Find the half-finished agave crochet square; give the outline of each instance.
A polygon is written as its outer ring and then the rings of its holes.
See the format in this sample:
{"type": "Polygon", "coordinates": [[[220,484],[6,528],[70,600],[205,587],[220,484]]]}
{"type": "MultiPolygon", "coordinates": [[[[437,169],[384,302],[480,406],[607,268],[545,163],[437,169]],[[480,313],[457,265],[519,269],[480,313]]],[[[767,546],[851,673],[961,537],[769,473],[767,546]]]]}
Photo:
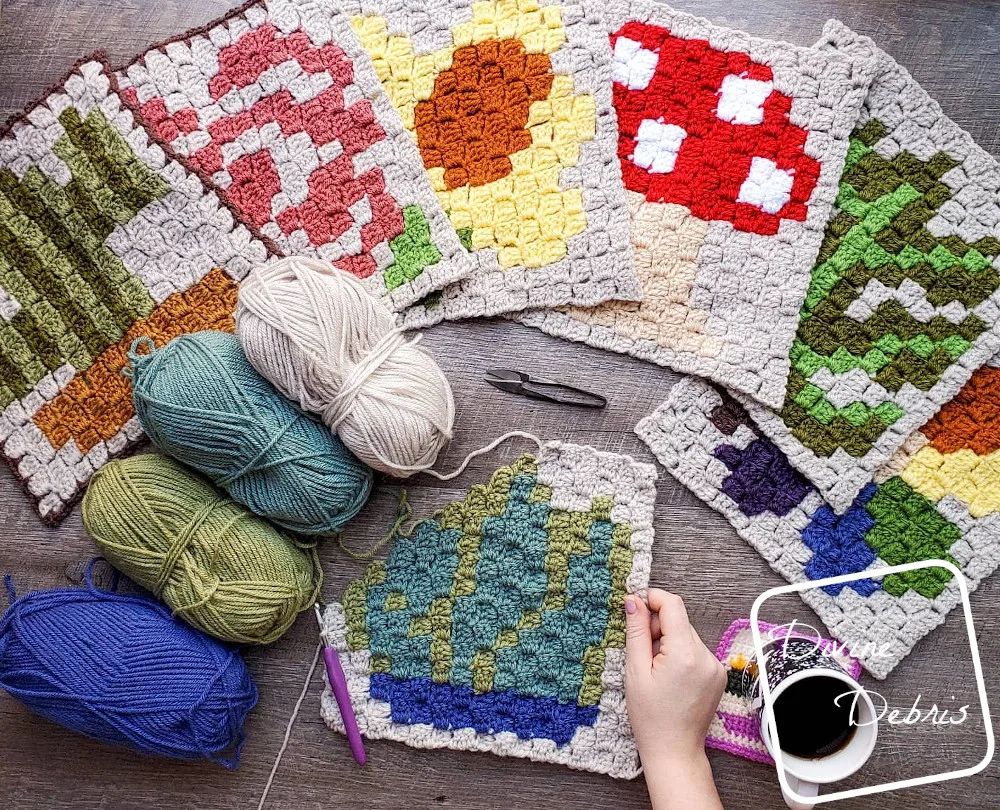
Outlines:
{"type": "Polygon", "coordinates": [[[234,217],[220,197],[147,135],[114,88],[113,79],[100,58],[94,56],[79,65],[33,106],[0,129],[0,392],[2,454],[35,502],[43,519],[53,523],[78,499],[94,472],[112,456],[121,455],[143,436],[133,409],[130,383],[121,375],[130,343],[141,334],[161,344],[184,332],[232,328],[237,281],[272,254],[266,245],[234,217]]]}
{"type": "Polygon", "coordinates": [[[374,61],[380,79],[416,143],[431,182],[458,233],[479,264],[472,276],[405,313],[404,324],[418,328],[446,319],[481,316],[563,304],[593,305],[611,299],[637,300],[640,294],[628,238],[628,214],[615,149],[617,134],[611,98],[611,56],[598,5],[589,0],[343,0],[358,35],[374,61]]]}
{"type": "MultiPolygon", "coordinates": [[[[624,595],[649,585],[656,469],[621,455],[555,442],[496,471],[487,485],[472,486],[463,502],[453,503],[397,541],[387,561],[377,561],[345,589],[343,604],[330,604],[324,615],[324,635],[340,653],[361,732],[371,738],[393,739],[420,748],[450,748],[529,758],[632,779],[639,771],[639,761],[627,717],[623,689],[625,624],[624,595]]],[[[329,685],[322,698],[322,716],[332,728],[344,730],[329,685]]]]}
{"type": "Polygon", "coordinates": [[[632,355],[688,373],[709,377],[775,408],[782,404],[797,320],[836,193],[851,132],[875,69],[872,56],[855,61],[846,55],[758,39],[645,0],[611,0],[607,16],[614,56],[614,100],[618,121],[618,151],[631,214],[631,237],[644,296],[641,303],[609,303],[596,308],[529,313],[520,320],[551,334],[632,355]]]}
{"type": "MultiPolygon", "coordinates": [[[[706,737],[706,747],[717,749],[754,761],[769,764],[774,762],[761,738],[759,717],[751,704],[751,697],[747,690],[752,680],[743,676],[749,667],[748,675],[756,677],[755,651],[750,619],[742,618],[733,622],[721,639],[716,650],[716,657],[724,665],[727,676],[726,687],[706,737]]],[[[771,639],[804,638],[814,642],[816,646],[831,655],[856,679],[861,673],[861,663],[846,654],[835,641],[816,637],[805,628],[800,630],[757,621],[764,642],[771,639]]]]}
{"type": "Polygon", "coordinates": [[[149,127],[191,166],[211,179],[247,220],[276,242],[285,255],[316,255],[365,280],[370,291],[398,310],[472,271],[473,263],[434,196],[415,147],[384,92],[348,20],[333,0],[261,0],[242,6],[221,19],[147,51],[119,74],[119,81],[149,127]]]}
{"type": "Polygon", "coordinates": [[[837,23],[829,23],[823,47],[851,53],[878,52],[881,68],[865,103],[851,146],[837,201],[837,213],[829,223],[793,344],[786,399],[777,413],[749,405],[754,421],[813,482],[838,514],[846,511],[864,486],[910,434],[953,397],[976,369],[1000,349],[1000,164],[951,121],[906,70],[866,39],[837,23]]]}
{"type": "MultiPolygon", "coordinates": [[[[846,513],[838,516],[817,490],[761,432],[738,402],[699,380],[682,380],[653,415],[641,421],[636,430],[662,464],[679,480],[730,521],[738,533],[790,582],[800,582],[931,559],[947,559],[964,572],[971,591],[1000,564],[1000,367],[980,367],[954,400],[911,437],[891,460],[862,491],[846,513]]],[[[932,568],[802,592],[802,598],[875,677],[883,678],[961,602],[959,587],[946,570],[932,568]]]]}

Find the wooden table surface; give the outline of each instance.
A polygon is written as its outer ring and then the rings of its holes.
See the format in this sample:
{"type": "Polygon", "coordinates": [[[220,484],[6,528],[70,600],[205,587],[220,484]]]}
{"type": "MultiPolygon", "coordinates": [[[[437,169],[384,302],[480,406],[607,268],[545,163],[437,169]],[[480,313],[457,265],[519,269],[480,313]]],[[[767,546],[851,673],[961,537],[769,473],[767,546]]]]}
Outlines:
{"type": "MultiPolygon", "coordinates": [[[[260,691],[260,703],[249,719],[242,766],[234,773],[211,764],[184,764],[136,756],[66,733],[0,693],[0,806],[14,810],[41,808],[181,808],[188,810],[256,807],[316,647],[316,623],[306,613],[281,642],[246,654],[260,691]]],[[[456,438],[438,466],[449,469],[471,449],[508,430],[518,429],[650,459],[631,429],[666,396],[678,375],[641,362],[551,338],[519,325],[502,322],[472,322],[434,327],[425,338],[452,382],[457,403],[456,438]],[[576,412],[500,394],[480,381],[483,370],[499,365],[571,380],[606,393],[611,403],[604,413],[576,412]]],[[[368,742],[369,764],[363,771],[352,765],[344,739],[325,728],[318,715],[321,680],[317,674],[306,698],[265,806],[279,810],[355,808],[640,808],[648,805],[642,778],[626,783],[558,767],[477,754],[421,751],[390,742],[368,742]]],[[[818,37],[823,21],[832,16],[871,36],[910,69],[949,114],[995,156],[1000,154],[1000,2],[948,2],[944,0],[755,0],[676,0],[676,6],[755,33],[807,45],[818,37]]],[[[151,44],[214,19],[229,9],[225,0],[8,0],[0,17],[0,116],[5,117],[36,98],[82,55],[103,48],[116,65],[151,44]]],[[[713,646],[732,619],[747,615],[757,594],[782,582],[728,524],[661,470],[657,498],[653,582],[681,593],[700,636],[713,646]]],[[[78,508],[58,528],[43,527],[11,476],[4,469],[0,475],[0,571],[13,573],[20,591],[69,586],[95,550],[82,529],[78,508]]],[[[895,705],[909,707],[919,693],[922,707],[977,705],[965,628],[957,613],[877,688],[895,705]]],[[[851,784],[872,784],[972,766],[981,760],[986,747],[982,721],[974,717],[962,727],[921,726],[883,729],[877,758],[851,784]]],[[[1000,768],[993,764],[978,776],[841,804],[846,808],[984,808],[998,806],[1000,768]]],[[[712,751],[712,763],[726,808],[782,806],[773,769],[712,751]]],[[[990,698],[999,706],[1000,577],[983,583],[972,603],[990,698]]],[[[422,476],[407,487],[418,517],[455,498],[521,449],[515,443],[477,460],[461,478],[444,485],[422,476]]],[[[369,546],[392,523],[396,490],[385,484],[348,531],[348,543],[369,546]]],[[[329,543],[322,550],[330,600],[361,567],[329,543]]],[[[787,603],[800,620],[812,615],[797,601],[787,603]]]]}

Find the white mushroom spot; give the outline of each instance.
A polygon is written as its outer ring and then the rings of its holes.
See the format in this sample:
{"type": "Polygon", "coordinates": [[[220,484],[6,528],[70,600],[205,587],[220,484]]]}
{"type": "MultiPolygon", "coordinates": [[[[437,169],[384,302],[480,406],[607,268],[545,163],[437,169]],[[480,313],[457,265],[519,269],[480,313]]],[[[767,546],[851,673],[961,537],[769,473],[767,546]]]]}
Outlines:
{"type": "Polygon", "coordinates": [[[644,119],[639,126],[634,150],[631,158],[634,164],[653,173],[665,174],[673,171],[679,151],[687,134],[683,128],[654,119],[644,119]]]}
{"type": "Polygon", "coordinates": [[[613,69],[613,81],[626,86],[633,90],[643,90],[647,88],[655,73],[659,57],[658,53],[641,47],[639,42],[620,35],[615,42],[613,69]]]}
{"type": "Polygon", "coordinates": [[[749,79],[731,73],[723,79],[716,115],[720,119],[729,123],[745,125],[760,125],[764,119],[763,104],[773,91],[773,82],[749,79]]]}
{"type": "Polygon", "coordinates": [[[776,214],[789,202],[793,185],[793,170],[780,169],[772,160],[761,157],[753,157],[747,180],[741,186],[737,201],[757,207],[769,214],[776,214]]]}

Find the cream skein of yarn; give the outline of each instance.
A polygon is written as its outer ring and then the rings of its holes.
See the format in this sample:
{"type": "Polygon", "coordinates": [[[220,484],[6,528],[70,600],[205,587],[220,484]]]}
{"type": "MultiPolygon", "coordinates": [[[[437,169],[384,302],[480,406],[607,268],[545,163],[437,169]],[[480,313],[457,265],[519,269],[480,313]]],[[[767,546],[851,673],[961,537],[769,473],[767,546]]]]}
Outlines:
{"type": "Polygon", "coordinates": [[[292,256],[259,266],[240,284],[236,317],[238,339],[250,363],[285,395],[306,410],[317,414],[356,456],[371,467],[399,478],[429,469],[451,437],[455,410],[450,384],[430,354],[417,346],[419,338],[407,340],[396,326],[394,316],[382,302],[371,295],[357,278],[322,260],[292,256]]]}

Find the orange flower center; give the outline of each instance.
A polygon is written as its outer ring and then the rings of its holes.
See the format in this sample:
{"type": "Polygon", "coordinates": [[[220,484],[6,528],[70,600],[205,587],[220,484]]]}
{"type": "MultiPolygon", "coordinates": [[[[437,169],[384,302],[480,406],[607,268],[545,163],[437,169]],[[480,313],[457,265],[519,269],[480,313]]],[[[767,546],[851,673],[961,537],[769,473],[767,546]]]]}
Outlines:
{"type": "Polygon", "coordinates": [[[513,169],[510,156],[531,146],[531,135],[526,128],[531,103],[547,98],[553,83],[550,58],[543,54],[527,54],[522,42],[516,39],[491,40],[458,49],[454,54],[452,67],[436,76],[432,96],[416,105],[415,122],[419,148],[426,168],[444,167],[444,182],[448,191],[465,185],[481,186],[507,176],[513,169]]]}

